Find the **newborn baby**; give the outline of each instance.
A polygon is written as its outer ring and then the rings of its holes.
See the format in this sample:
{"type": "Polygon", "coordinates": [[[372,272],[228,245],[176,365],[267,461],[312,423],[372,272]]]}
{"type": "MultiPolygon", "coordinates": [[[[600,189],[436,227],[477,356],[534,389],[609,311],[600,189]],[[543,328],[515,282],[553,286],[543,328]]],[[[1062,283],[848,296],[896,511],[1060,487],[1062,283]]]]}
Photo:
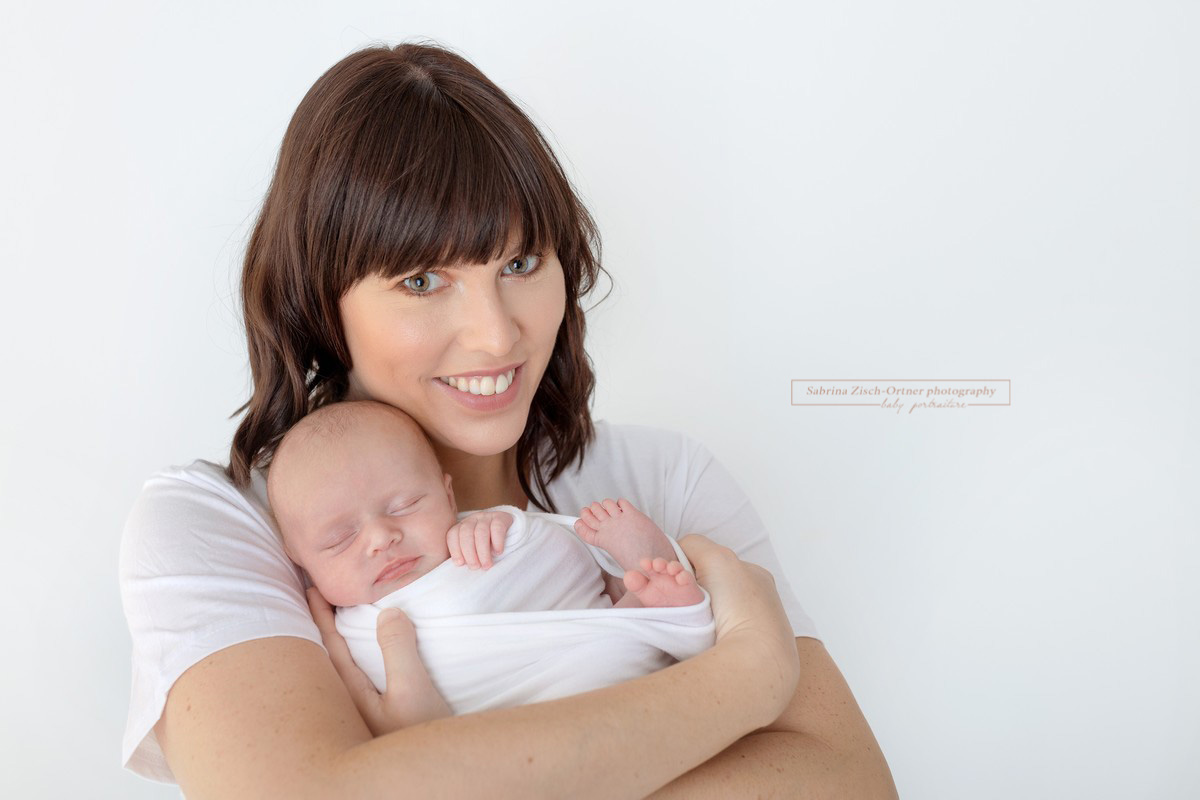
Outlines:
{"type": "MultiPolygon", "coordinates": [[[[424,433],[412,419],[396,408],[375,402],[345,402],[326,406],[306,416],[285,435],[274,455],[268,474],[268,495],[288,556],[304,568],[325,599],[337,607],[373,604],[411,584],[448,561],[471,570],[489,570],[504,551],[506,537],[517,513],[523,525],[536,517],[515,509],[478,512],[459,520],[449,474],[444,474],[424,433]]],[[[627,500],[607,500],[584,509],[574,527],[579,539],[608,553],[624,572],[623,581],[603,571],[593,560],[587,567],[596,574],[597,595],[582,602],[585,608],[679,607],[699,604],[706,596],[679,560],[670,538],[627,500]]],[[[451,714],[420,656],[414,634],[401,667],[410,678],[402,693],[408,709],[405,725],[451,714]]]]}

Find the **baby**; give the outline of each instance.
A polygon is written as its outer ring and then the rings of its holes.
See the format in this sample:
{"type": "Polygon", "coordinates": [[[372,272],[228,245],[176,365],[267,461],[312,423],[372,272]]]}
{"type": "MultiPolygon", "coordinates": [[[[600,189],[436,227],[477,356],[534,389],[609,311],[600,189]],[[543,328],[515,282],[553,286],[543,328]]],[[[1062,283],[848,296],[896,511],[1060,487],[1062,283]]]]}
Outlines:
{"type": "MultiPolygon", "coordinates": [[[[345,402],[326,406],[308,415],[289,430],[276,450],[268,474],[268,497],[289,557],[305,569],[322,595],[335,607],[371,604],[413,582],[447,560],[470,569],[489,569],[503,547],[514,516],[504,511],[476,512],[459,521],[450,475],[444,474],[428,441],[417,423],[396,408],[375,402],[345,402]]],[[[666,534],[626,500],[597,502],[582,510],[574,531],[582,540],[607,552],[625,572],[622,581],[605,574],[604,591],[615,607],[690,606],[704,598],[692,575],[680,564],[666,534]]],[[[414,635],[401,668],[412,679],[402,692],[408,709],[405,725],[451,714],[419,656],[414,635]]]]}

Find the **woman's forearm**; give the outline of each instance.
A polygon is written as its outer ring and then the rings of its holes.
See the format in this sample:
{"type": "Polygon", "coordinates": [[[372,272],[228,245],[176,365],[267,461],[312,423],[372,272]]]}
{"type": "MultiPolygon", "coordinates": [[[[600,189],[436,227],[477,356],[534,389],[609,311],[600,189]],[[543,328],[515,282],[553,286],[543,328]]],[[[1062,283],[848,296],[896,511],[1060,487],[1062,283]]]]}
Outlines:
{"type": "Polygon", "coordinates": [[[843,677],[822,643],[809,637],[798,637],[795,641],[802,677],[787,708],[775,721],[741,740],[718,755],[676,779],[652,796],[656,798],[714,798],[754,796],[878,798],[892,800],[897,797],[896,787],[880,746],[843,677]]]}
{"type": "Polygon", "coordinates": [[[651,795],[654,800],[670,800],[677,798],[688,800],[723,800],[730,797],[752,797],[825,798],[833,797],[896,798],[896,791],[886,767],[880,770],[875,758],[860,758],[838,751],[814,737],[799,733],[774,731],[751,734],[651,795]]]}
{"type": "Polygon", "coordinates": [[[550,702],[435,720],[373,738],[326,654],[311,642],[286,636],[253,640],[216,652],[190,668],[176,681],[155,731],[170,766],[189,800],[245,798],[269,796],[300,798],[481,797],[567,796],[585,798],[641,798],[704,762],[746,734],[770,723],[787,701],[792,685],[772,672],[763,675],[764,654],[756,644],[731,637],[693,658],[628,682],[550,702]]]}
{"type": "MultiPolygon", "coordinates": [[[[383,736],[351,748],[336,757],[332,788],[341,797],[383,797],[401,785],[416,795],[492,797],[568,796],[574,798],[641,798],[712,758],[751,730],[763,725],[763,709],[770,706],[746,691],[750,682],[733,678],[753,673],[753,664],[744,648],[718,646],[676,665],[626,683],[549,702],[434,721],[383,736]]],[[[697,776],[692,782],[705,782],[705,776],[697,776]]]]}
{"type": "Polygon", "coordinates": [[[819,744],[814,747],[801,741],[803,734],[787,732],[765,732],[746,736],[716,756],[676,779],[652,795],[655,800],[704,800],[709,797],[715,800],[736,796],[828,797],[834,795],[824,777],[829,775],[834,753],[819,744]]]}

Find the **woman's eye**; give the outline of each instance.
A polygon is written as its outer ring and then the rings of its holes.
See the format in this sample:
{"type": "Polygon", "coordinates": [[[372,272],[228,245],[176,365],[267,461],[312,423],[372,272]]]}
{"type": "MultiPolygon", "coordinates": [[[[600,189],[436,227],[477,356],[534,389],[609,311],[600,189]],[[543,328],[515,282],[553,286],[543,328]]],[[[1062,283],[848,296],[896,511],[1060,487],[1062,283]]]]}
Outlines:
{"type": "Polygon", "coordinates": [[[540,257],[536,255],[530,255],[523,258],[515,259],[507,264],[505,268],[505,274],[522,275],[528,275],[536,270],[540,264],[540,257]],[[511,267],[513,271],[509,271],[511,267]]]}
{"type": "Polygon", "coordinates": [[[411,294],[418,295],[428,294],[440,285],[435,283],[435,281],[442,281],[441,277],[431,272],[423,272],[409,277],[402,280],[401,283],[411,294]]]}

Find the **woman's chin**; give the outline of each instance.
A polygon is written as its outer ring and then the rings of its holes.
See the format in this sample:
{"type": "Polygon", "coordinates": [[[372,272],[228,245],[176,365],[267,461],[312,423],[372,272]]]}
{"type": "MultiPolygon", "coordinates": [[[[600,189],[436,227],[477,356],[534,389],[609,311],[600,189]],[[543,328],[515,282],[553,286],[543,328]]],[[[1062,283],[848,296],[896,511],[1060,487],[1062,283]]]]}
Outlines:
{"type": "Polygon", "coordinates": [[[527,414],[515,413],[504,417],[485,420],[477,420],[459,427],[452,431],[443,431],[436,438],[442,446],[467,454],[477,456],[488,456],[506,452],[517,444],[524,430],[527,414]]]}

